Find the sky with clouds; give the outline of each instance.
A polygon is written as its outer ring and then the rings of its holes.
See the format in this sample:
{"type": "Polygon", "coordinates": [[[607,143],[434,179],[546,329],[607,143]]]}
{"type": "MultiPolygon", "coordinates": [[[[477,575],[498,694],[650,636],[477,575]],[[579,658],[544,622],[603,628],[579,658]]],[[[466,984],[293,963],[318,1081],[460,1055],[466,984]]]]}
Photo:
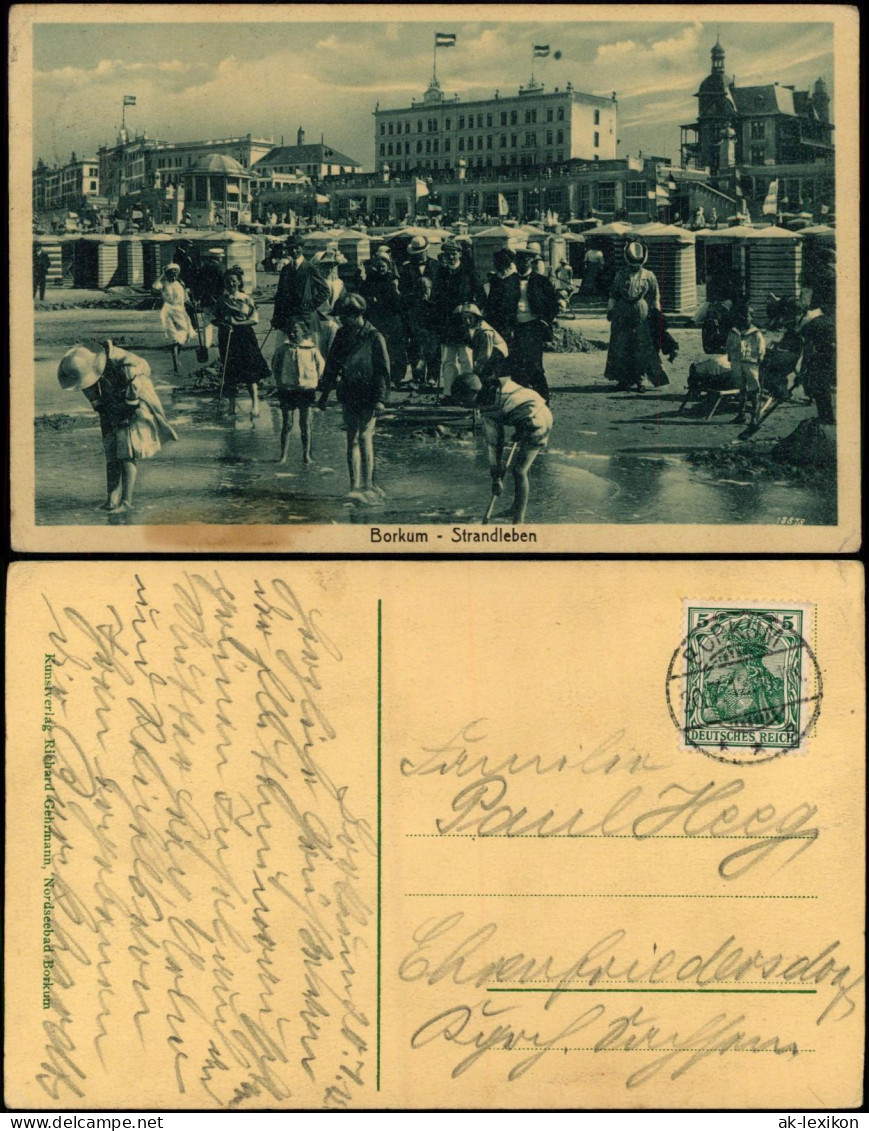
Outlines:
{"type": "Polygon", "coordinates": [[[328,143],[373,168],[373,110],[378,100],[382,108],[405,106],[423,93],[431,75],[433,32],[455,32],[458,46],[438,52],[439,77],[445,93],[467,99],[512,93],[529,78],[532,44],[548,44],[563,57],[536,61],[536,77],[550,88],[572,82],[577,90],[609,96],[615,89],[619,102],[619,156],[643,152],[678,159],[679,124],[695,119],[697,85],[710,70],[710,49],[719,30],[729,72],[741,86],[776,81],[805,89],[821,75],[833,94],[833,35],[831,25],[814,23],[587,22],[469,22],[450,19],[447,7],[438,23],[349,23],[45,24],[34,27],[34,158],[63,163],[72,152],[95,155],[98,145],[116,139],[123,94],[135,94],[138,104],[127,111],[128,126],[165,140],[180,141],[248,133],[293,143],[298,125],[305,126],[308,142],[324,135],[328,143]]]}

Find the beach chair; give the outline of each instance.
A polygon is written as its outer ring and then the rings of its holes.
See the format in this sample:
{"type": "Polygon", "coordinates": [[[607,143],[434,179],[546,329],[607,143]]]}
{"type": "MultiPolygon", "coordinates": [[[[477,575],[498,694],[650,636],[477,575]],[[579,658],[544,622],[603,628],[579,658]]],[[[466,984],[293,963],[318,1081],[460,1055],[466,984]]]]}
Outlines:
{"type": "Polygon", "coordinates": [[[721,355],[690,365],[686,394],[679,408],[680,416],[689,403],[703,404],[704,420],[711,420],[725,399],[738,398],[742,391],[734,380],[729,362],[725,356],[721,355]]]}

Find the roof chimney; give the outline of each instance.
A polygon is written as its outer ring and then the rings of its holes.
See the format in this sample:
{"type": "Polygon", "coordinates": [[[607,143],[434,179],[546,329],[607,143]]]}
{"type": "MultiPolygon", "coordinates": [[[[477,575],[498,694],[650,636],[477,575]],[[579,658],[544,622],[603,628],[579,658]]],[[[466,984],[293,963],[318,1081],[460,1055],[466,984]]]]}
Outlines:
{"type": "Polygon", "coordinates": [[[301,146],[305,144],[305,133],[304,128],[300,126],[297,132],[297,145],[301,146]]]}

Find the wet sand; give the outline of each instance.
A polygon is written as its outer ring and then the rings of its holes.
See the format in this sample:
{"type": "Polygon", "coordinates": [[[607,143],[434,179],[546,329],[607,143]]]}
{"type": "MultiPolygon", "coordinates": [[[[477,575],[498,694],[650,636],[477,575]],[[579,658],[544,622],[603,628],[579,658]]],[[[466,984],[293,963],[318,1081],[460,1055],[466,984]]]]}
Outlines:
{"type": "MultiPolygon", "coordinates": [[[[340,409],[333,403],[325,414],[315,413],[314,464],[303,467],[298,435],[294,433],[288,465],[277,464],[281,413],[266,397],[260,418],[250,421],[247,394],[240,396],[234,421],[218,415],[214,397],[191,394],[189,376],[174,377],[156,312],[101,310],[39,311],[36,323],[36,522],[49,525],[217,523],[248,524],[331,523],[393,524],[440,523],[459,525],[479,522],[489,499],[489,478],[482,436],[471,431],[469,414],[462,415],[440,435],[431,427],[401,425],[403,394],[393,394],[391,407],[398,419],[383,419],[377,427],[377,479],[388,497],[371,507],[346,499],[348,484],[340,409]],[[64,392],[56,382],[56,366],[65,349],[78,341],[92,346],[106,336],[145,358],[180,440],[166,445],[157,458],[142,462],[133,511],[116,516],[102,512],[104,468],[97,418],[81,394],[64,392]]],[[[555,422],[549,450],[533,465],[529,523],[772,523],[795,518],[809,525],[836,522],[835,474],[802,482],[750,473],[727,476],[719,470],[692,466],[685,458],[690,451],[734,444],[742,427],[734,424],[732,407],[709,423],[689,413],[678,415],[690,363],[703,357],[698,329],[675,330],[681,351],[674,365],[667,364],[671,385],[642,395],[618,393],[602,378],[606,352],[546,355],[555,422]]],[[[750,446],[766,449],[816,410],[795,402],[778,408],[750,446]]],[[[606,342],[610,328],[603,318],[568,322],[591,339],[606,342]]],[[[513,489],[507,485],[494,520],[506,521],[513,489]]],[[[272,309],[261,304],[260,341],[265,338],[272,309]]],[[[185,375],[197,366],[193,348],[181,355],[185,375]]],[[[280,335],[270,335],[264,351],[269,359],[280,335]]]]}

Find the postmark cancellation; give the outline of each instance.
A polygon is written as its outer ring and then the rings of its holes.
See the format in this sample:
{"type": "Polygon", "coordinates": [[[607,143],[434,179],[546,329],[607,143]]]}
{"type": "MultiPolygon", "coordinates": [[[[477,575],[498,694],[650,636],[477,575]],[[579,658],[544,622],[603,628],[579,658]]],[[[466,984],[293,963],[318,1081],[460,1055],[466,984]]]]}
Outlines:
{"type": "Polygon", "coordinates": [[[819,716],[822,698],[822,676],[810,642],[813,630],[812,607],[803,603],[761,607],[742,604],[687,601],[683,605],[684,637],[671,662],[667,678],[668,707],[681,735],[683,748],[700,750],[719,760],[738,764],[765,762],[782,754],[802,752],[819,716]]]}

